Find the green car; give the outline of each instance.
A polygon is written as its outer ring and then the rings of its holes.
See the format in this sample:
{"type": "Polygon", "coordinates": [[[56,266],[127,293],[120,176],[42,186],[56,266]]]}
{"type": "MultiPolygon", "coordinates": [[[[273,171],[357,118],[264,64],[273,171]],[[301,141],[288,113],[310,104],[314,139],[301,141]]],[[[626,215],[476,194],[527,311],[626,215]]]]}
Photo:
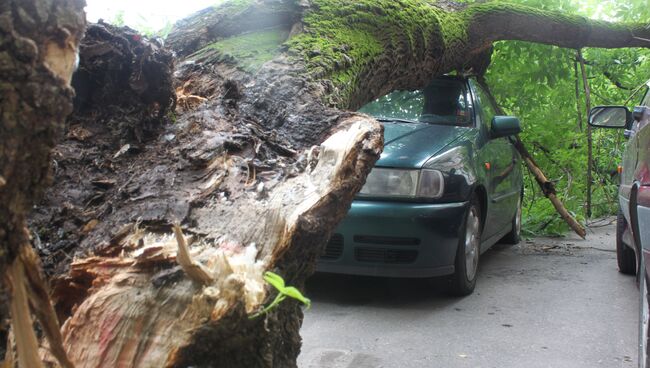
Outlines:
{"type": "Polygon", "coordinates": [[[511,137],[522,130],[516,117],[497,116],[488,95],[474,79],[447,76],[436,79],[422,90],[393,92],[366,105],[359,111],[376,117],[383,124],[385,144],[383,152],[343,221],[335,231],[319,261],[318,272],[394,277],[433,277],[449,275],[450,292],[457,295],[468,295],[474,291],[480,255],[500,240],[515,243],[519,241],[521,225],[521,201],[523,192],[521,159],[511,137]]]}

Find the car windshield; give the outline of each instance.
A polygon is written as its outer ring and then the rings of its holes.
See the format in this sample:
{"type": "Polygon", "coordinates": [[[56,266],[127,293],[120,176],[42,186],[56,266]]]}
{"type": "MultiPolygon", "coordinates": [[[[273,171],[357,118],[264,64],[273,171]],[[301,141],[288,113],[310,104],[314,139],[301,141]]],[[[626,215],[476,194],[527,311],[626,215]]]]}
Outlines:
{"type": "Polygon", "coordinates": [[[419,122],[448,125],[466,126],[471,123],[470,114],[471,109],[464,82],[453,79],[436,79],[432,83],[422,90],[410,91],[394,91],[363,106],[359,111],[375,117],[381,120],[387,120],[419,122]]]}

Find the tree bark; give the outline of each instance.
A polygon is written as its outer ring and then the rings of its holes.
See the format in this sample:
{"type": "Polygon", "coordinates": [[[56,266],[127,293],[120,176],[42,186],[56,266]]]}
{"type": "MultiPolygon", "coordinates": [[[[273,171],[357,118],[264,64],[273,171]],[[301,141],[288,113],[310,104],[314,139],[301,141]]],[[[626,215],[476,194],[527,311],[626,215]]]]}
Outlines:
{"type": "MultiPolygon", "coordinates": [[[[81,60],[100,65],[123,65],[100,73],[111,77],[80,84],[100,88],[71,119],[66,139],[56,148],[57,174],[55,184],[34,214],[33,222],[46,249],[42,254],[55,276],[54,291],[67,354],[77,367],[119,366],[294,367],[300,348],[299,328],[303,317],[297,301],[288,300],[260,318],[248,318],[272,300],[276,293],[262,280],[265,270],[280,274],[287,284],[302,289],[337,222],[343,217],[382,149],[382,126],[368,116],[348,112],[392,90],[424,87],[434,76],[453,71],[482,74],[488,67],[492,42],[502,39],[518,39],[576,47],[590,46],[611,47],[642,46],[650,31],[642,27],[613,25],[525,7],[497,4],[462,6],[448,2],[412,1],[269,0],[229,2],[200,12],[177,24],[166,42],[180,57],[174,80],[178,102],[176,116],[165,118],[168,98],[163,87],[152,101],[145,101],[147,84],[128,65],[164,65],[166,61],[121,51],[137,37],[126,30],[96,31],[111,41],[83,46],[81,60]],[[131,116],[134,99],[146,106],[147,114],[131,116]],[[60,250],[78,255],[70,265],[60,250]],[[171,229],[179,222],[188,238],[171,229]],[[61,231],[47,230],[56,223],[61,231]]],[[[43,359],[52,361],[45,343],[43,359]]],[[[156,52],[154,45],[141,50],[156,52]]]]}
{"type": "Polygon", "coordinates": [[[0,108],[3,116],[0,125],[0,331],[10,309],[10,312],[20,367],[41,367],[41,362],[36,355],[37,341],[33,330],[30,310],[35,313],[45,335],[52,345],[52,352],[62,366],[71,366],[62,347],[58,322],[41,274],[40,262],[30,246],[30,236],[27,230],[27,214],[51,181],[51,151],[63,131],[65,118],[72,110],[73,91],[70,86],[78,45],[84,31],[83,1],[67,0],[46,3],[32,0],[0,1],[0,108]]]}
{"type": "Polygon", "coordinates": [[[581,133],[583,130],[583,122],[581,102],[580,95],[580,84],[581,78],[578,70],[578,66],[579,60],[574,61],[575,88],[576,101],[577,117],[577,128],[581,133]]]}
{"type": "MultiPolygon", "coordinates": [[[[585,214],[586,218],[591,218],[592,214],[592,192],[593,176],[592,172],[593,166],[593,149],[592,128],[588,123],[586,132],[587,138],[587,180],[586,193],[585,214]]],[[[584,60],[581,51],[577,50],[577,59],[579,60],[580,64],[583,86],[585,93],[585,104],[587,117],[589,120],[589,116],[591,108],[591,94],[584,60]]]]}

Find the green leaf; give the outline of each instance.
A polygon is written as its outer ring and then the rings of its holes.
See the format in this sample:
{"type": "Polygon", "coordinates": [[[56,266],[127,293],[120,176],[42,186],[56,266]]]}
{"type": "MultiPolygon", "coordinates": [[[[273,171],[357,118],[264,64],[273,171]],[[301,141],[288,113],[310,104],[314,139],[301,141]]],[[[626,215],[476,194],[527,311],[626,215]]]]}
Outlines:
{"type": "Polygon", "coordinates": [[[301,302],[308,308],[310,308],[311,304],[311,300],[305,297],[304,297],[300,291],[294,287],[289,287],[285,288],[284,293],[283,291],[284,294],[301,302]]]}
{"type": "Polygon", "coordinates": [[[271,304],[261,310],[261,311],[250,316],[249,319],[253,319],[267,313],[274,308],[281,302],[288,297],[295,299],[306,305],[307,309],[309,309],[311,305],[311,301],[307,298],[296,288],[292,286],[285,286],[285,281],[281,276],[269,271],[264,274],[264,280],[277,289],[278,294],[271,304]]]}
{"type": "Polygon", "coordinates": [[[280,276],[272,272],[268,271],[267,271],[264,276],[265,281],[266,281],[273,286],[279,291],[284,289],[285,288],[285,284],[284,279],[280,276]]]}

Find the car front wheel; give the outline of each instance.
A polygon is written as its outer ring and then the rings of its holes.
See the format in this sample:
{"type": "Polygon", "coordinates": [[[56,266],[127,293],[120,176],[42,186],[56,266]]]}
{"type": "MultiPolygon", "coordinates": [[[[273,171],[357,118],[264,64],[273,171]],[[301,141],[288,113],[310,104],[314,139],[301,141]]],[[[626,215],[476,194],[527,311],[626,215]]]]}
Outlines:
{"type": "Polygon", "coordinates": [[[481,208],[477,197],[473,196],[465,216],[464,222],[461,228],[455,263],[455,273],[451,276],[449,292],[453,295],[459,296],[463,296],[471,294],[475,287],[480,253],[481,223],[481,208]]]}

